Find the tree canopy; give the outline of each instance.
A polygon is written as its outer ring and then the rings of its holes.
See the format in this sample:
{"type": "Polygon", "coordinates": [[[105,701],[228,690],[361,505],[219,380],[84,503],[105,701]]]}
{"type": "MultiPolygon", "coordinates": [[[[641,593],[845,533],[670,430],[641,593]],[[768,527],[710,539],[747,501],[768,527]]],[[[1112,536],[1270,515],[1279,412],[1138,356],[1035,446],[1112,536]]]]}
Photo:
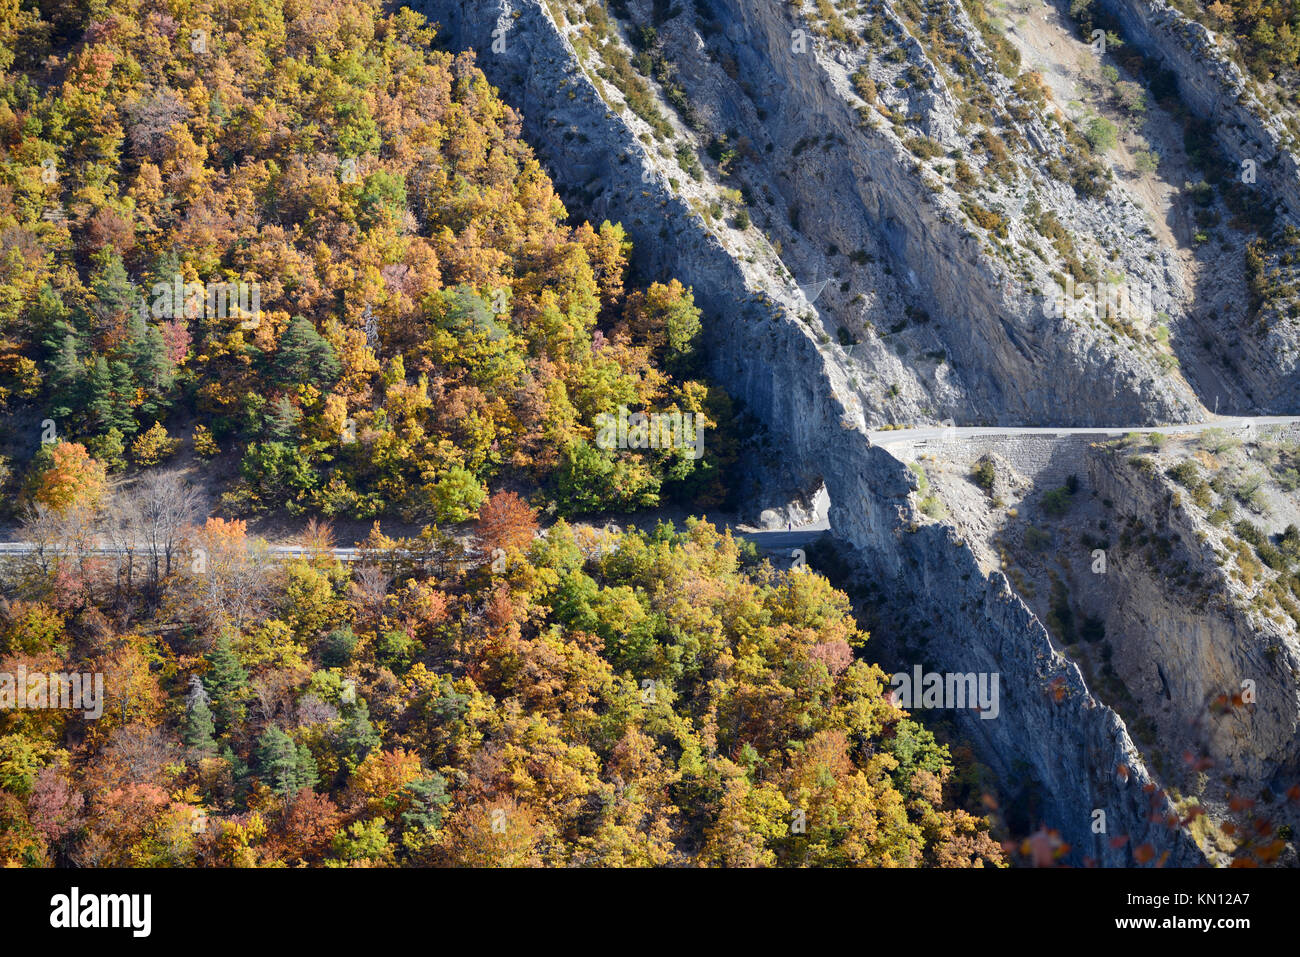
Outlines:
{"type": "Polygon", "coordinates": [[[29,575],[20,598],[0,606],[0,660],[48,670],[104,670],[109,702],[98,721],[59,711],[0,711],[0,864],[317,866],[460,865],[705,866],[960,866],[1001,864],[985,820],[953,805],[950,752],[889,700],[884,673],[857,655],[864,643],[845,596],[813,572],[776,571],[742,543],[702,521],[625,534],[557,523],[542,537],[518,500],[498,495],[484,523],[504,554],[457,560],[453,542],[433,528],[414,540],[390,539],[377,529],[361,545],[365,561],[345,568],[325,552],[280,566],[263,564],[238,523],[209,523],[204,569],[185,563],[165,581],[158,616],[119,632],[99,614],[115,607],[112,571],[75,564],[29,575]],[[168,618],[197,623],[182,630],[155,627],[168,618]]]}
{"type": "MultiPolygon", "coordinates": [[[[675,449],[605,451],[617,468],[586,467],[584,508],[623,508],[622,474],[638,475],[637,502],[657,503],[665,495],[716,505],[728,492],[720,474],[732,459],[730,403],[718,387],[696,380],[701,318],[690,291],[675,281],[625,289],[630,245],[618,224],[574,225],[520,131],[520,124],[467,55],[440,52],[432,28],[408,8],[386,15],[377,0],[202,1],[178,6],[138,0],[101,4],[78,0],[49,9],[11,3],[0,17],[0,416],[36,414],[113,470],[162,461],[156,435],[137,450],[134,441],[157,424],[164,437],[194,430],[194,451],[226,457],[227,511],[238,514],[285,508],[362,519],[395,515],[415,522],[472,518],[490,483],[508,475],[544,488],[594,438],[596,416],[629,408],[700,412],[719,433],[698,460],[675,449]]],[[[7,455],[27,460],[36,446],[33,436],[10,436],[7,455]]]]}

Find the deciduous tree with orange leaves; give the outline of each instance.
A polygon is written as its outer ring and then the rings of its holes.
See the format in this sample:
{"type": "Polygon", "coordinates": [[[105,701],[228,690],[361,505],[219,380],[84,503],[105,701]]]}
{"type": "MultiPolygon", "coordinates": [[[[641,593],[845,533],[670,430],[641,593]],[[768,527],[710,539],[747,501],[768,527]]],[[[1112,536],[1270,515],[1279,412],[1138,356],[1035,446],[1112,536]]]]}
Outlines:
{"type": "Polygon", "coordinates": [[[515,492],[502,490],[492,494],[480,509],[477,530],[479,536],[489,552],[499,549],[524,549],[531,543],[538,526],[535,511],[515,492]]]}
{"type": "Polygon", "coordinates": [[[85,447],[80,443],[60,441],[43,447],[35,462],[30,487],[30,500],[36,504],[42,505],[58,513],[64,513],[76,508],[95,509],[103,500],[107,490],[106,472],[103,465],[90,456],[85,447]]]}

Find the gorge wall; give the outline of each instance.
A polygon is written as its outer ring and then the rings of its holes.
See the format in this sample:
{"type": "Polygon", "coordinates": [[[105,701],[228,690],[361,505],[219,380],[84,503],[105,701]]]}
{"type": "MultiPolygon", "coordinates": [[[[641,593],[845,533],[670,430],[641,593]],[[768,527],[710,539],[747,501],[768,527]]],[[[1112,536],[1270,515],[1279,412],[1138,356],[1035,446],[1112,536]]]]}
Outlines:
{"type": "MultiPolygon", "coordinates": [[[[1203,509],[1187,507],[1188,493],[1156,468],[1150,472],[1135,467],[1121,431],[1057,434],[982,434],[895,440],[888,449],[904,461],[935,464],[965,475],[985,456],[992,456],[1027,482],[1027,501],[1016,500],[1017,521],[1043,522],[1038,496],[1075,478],[1080,487],[1052,549],[1077,621],[1089,616],[1102,623],[1112,665],[1141,715],[1151,718],[1168,769],[1179,770],[1184,752],[1202,755],[1252,781],[1289,781],[1300,763],[1295,744],[1300,715],[1296,678],[1300,673],[1300,648],[1287,621],[1251,612],[1253,589],[1230,576],[1216,549],[1225,531],[1208,523],[1203,509]],[[1238,693],[1247,678],[1254,688],[1251,706],[1218,710],[1211,705],[1220,696],[1238,693]],[[1169,553],[1157,559],[1141,539],[1158,535],[1169,553]],[[1098,571],[1093,550],[1103,539],[1106,564],[1098,571]]],[[[1251,427],[1229,433],[1295,443],[1300,436],[1294,426],[1251,427]]],[[[1030,603],[1041,619],[1051,614],[1050,584],[1039,576],[1030,603]]],[[[997,537],[977,523],[956,522],[961,534],[982,539],[996,553],[997,537]]]]}

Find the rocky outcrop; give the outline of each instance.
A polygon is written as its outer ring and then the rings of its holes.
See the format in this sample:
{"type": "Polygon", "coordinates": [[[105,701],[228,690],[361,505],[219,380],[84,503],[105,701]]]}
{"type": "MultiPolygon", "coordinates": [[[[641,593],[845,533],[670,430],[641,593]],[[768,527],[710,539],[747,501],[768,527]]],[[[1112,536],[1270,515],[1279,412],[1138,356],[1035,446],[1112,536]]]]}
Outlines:
{"type": "MultiPolygon", "coordinates": [[[[1210,525],[1202,509],[1189,507],[1188,494],[1159,470],[1135,467],[1115,432],[1056,434],[960,436],[896,442],[889,451],[908,462],[937,463],[962,474],[986,456],[1029,486],[1029,504],[1022,485],[1009,493],[1009,502],[1033,510],[1032,494],[1062,487],[1073,477],[1080,488],[1050,556],[1066,584],[1076,621],[1089,616],[1102,623],[1110,662],[1140,713],[1152,719],[1159,748],[1175,772],[1185,751],[1212,759],[1217,767],[1230,767],[1250,782],[1294,775],[1300,768],[1295,736],[1300,728],[1300,644],[1288,619],[1251,612],[1252,589],[1230,578],[1215,547],[1231,530],[1210,525]],[[1240,694],[1245,680],[1251,684],[1250,706],[1214,709],[1215,700],[1240,694]],[[1103,539],[1105,563],[1098,568],[1094,550],[1103,539]],[[1149,543],[1157,537],[1163,554],[1156,555],[1149,543]]],[[[980,521],[957,522],[960,532],[992,547],[998,530],[980,521]]],[[[1039,576],[1033,608],[1042,617],[1049,612],[1048,583],[1039,576]]],[[[1295,441],[1293,430],[1269,427],[1269,439],[1295,441]]]]}
{"type": "MultiPolygon", "coordinates": [[[[1300,226],[1300,158],[1297,154],[1297,139],[1281,119],[1280,110],[1263,102],[1264,91],[1227,55],[1222,38],[1162,0],[1096,0],[1098,7],[1118,22],[1126,41],[1176,76],[1180,97],[1194,116],[1207,121],[1226,160],[1243,182],[1255,184],[1274,206],[1278,225],[1300,226]]],[[[1248,310],[1245,303],[1230,304],[1223,317],[1241,315],[1234,323],[1223,322],[1216,336],[1224,340],[1227,367],[1244,388],[1254,412],[1286,414],[1300,406],[1300,329],[1295,320],[1295,303],[1285,298],[1248,310]]],[[[1272,244],[1258,253],[1262,261],[1259,272],[1278,275],[1275,287],[1293,287],[1298,272],[1290,246],[1272,244]]],[[[1212,289],[1203,298],[1213,298],[1212,289]]]]}
{"type": "Polygon", "coordinates": [[[919,524],[908,497],[917,482],[885,449],[872,448],[855,490],[867,508],[841,511],[833,517],[836,529],[864,549],[899,601],[912,606],[931,632],[924,665],[949,672],[999,673],[1002,691],[1001,714],[993,720],[962,716],[959,727],[1004,782],[1034,781],[1045,803],[1044,820],[1063,834],[1077,860],[1087,857],[1108,866],[1133,864],[1132,850],[1145,844],[1168,854],[1170,866],[1191,866],[1205,859],[1184,832],[1165,824],[1168,802],[1146,790],[1153,781],[1122,720],[1090,693],[1077,666],[1054,649],[1046,630],[998,570],[985,575],[969,547],[947,525],[919,524]],[[1106,833],[1093,833],[1094,811],[1105,811],[1106,833]],[[1109,840],[1120,834],[1130,839],[1123,847],[1113,849],[1109,840]]]}
{"type": "Polygon", "coordinates": [[[1088,446],[1096,442],[1106,441],[1114,437],[1113,433],[1099,431],[1056,435],[1046,434],[1018,435],[1010,434],[923,440],[915,442],[889,443],[890,452],[905,461],[914,461],[920,456],[932,457],[948,463],[971,466],[986,455],[996,455],[1018,474],[1040,488],[1058,487],[1071,475],[1078,475],[1086,463],[1088,446]]]}
{"type": "MultiPolygon", "coordinates": [[[[1070,187],[1041,173],[1040,164],[1070,149],[1060,130],[1047,124],[1025,105],[976,39],[978,32],[958,2],[944,4],[943,19],[956,26],[977,83],[1001,103],[1026,106],[1025,119],[999,116],[1024,141],[1008,151],[1019,169],[1009,191],[990,161],[980,170],[981,188],[965,194],[950,186],[913,152],[918,134],[977,164],[959,100],[940,70],[887,2],[878,15],[905,58],[894,64],[883,46],[873,51],[828,40],[809,41],[804,53],[792,48],[792,35],[814,31],[814,23],[778,4],[717,0],[711,6],[725,30],[716,48],[701,52],[683,39],[674,44],[685,76],[692,68],[700,79],[688,83],[697,111],[712,119],[711,128],[731,128],[763,145],[746,169],[760,182],[780,184],[775,223],[797,211],[801,236],[782,231],[783,258],[802,274],[836,275],[837,260],[823,250],[868,247],[881,264],[842,271],[849,280],[866,271],[868,290],[895,287],[895,297],[866,296],[876,307],[855,318],[853,304],[828,289],[824,313],[862,335],[863,348],[855,350],[869,368],[893,371],[891,351],[900,314],[923,317],[924,333],[903,343],[927,356],[931,339],[954,371],[952,398],[927,383],[918,419],[949,417],[959,422],[1103,424],[1125,415],[1144,421],[1181,421],[1199,415],[1199,404],[1185,381],[1165,374],[1149,354],[1117,340],[1105,326],[1053,316],[1045,307],[1053,269],[1027,251],[1030,243],[1045,242],[1025,213],[1028,197],[1059,216],[1078,235],[1104,238],[1115,258],[1111,269],[1160,289],[1178,283],[1174,267],[1144,235],[1144,219],[1116,192],[1099,201],[1081,202],[1070,187]],[[907,116],[907,127],[884,121],[854,92],[864,72],[880,91],[878,106],[907,116]],[[1006,242],[974,224],[967,213],[977,200],[1005,215],[1006,242]],[[734,58],[736,81],[722,68],[704,66],[712,57],[734,58]],[[892,330],[880,349],[870,327],[892,330]]],[[[920,358],[905,365],[925,368],[920,358]]]]}

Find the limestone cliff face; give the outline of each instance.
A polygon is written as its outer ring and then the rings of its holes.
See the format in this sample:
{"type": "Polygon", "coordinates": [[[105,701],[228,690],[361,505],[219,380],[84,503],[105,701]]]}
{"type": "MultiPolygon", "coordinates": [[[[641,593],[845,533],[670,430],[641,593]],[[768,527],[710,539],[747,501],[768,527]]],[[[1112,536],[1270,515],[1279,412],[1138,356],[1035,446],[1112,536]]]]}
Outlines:
{"type": "MultiPolygon", "coordinates": [[[[930,480],[943,482],[937,494],[955,509],[953,524],[991,568],[1001,559],[1017,566],[1018,591],[1042,621],[1049,618],[1058,599],[1051,584],[1054,575],[1064,584],[1073,622],[1098,621],[1105,641],[1101,659],[1112,667],[1126,701],[1151,732],[1144,754],[1158,755],[1164,783],[1188,792],[1198,786],[1182,755],[1189,753],[1240,775],[1243,789],[1264,784],[1284,792],[1300,768],[1297,734],[1300,729],[1300,645],[1292,619],[1258,599],[1272,592],[1262,572],[1246,583],[1224,546],[1236,536],[1229,523],[1210,524],[1206,507],[1193,505],[1190,494],[1164,471],[1176,461],[1192,461],[1197,439],[1174,439],[1152,469],[1137,468],[1121,437],[1108,433],[1067,434],[957,436],[894,442],[889,451],[907,461],[929,466],[930,480]],[[971,468],[987,455],[1016,479],[988,495],[969,486],[971,468]],[[1063,487],[1073,476],[1080,484],[1067,513],[1055,520],[1036,504],[1042,492],[1063,487]],[[1021,521],[1053,533],[1052,546],[1038,558],[1013,548],[1021,521]],[[1248,681],[1250,701],[1220,708],[1215,701],[1241,694],[1248,681]],[[961,493],[972,490],[980,508],[961,508],[961,493]],[[1096,564],[1099,547],[1106,563],[1096,564]]],[[[1069,653],[1098,667],[1099,646],[1071,627],[1069,653]]],[[[1264,518],[1266,534],[1279,530],[1294,518],[1294,504],[1285,512],[1264,518]]],[[[1296,440],[1295,432],[1273,431],[1269,440],[1296,440]]],[[[1282,505],[1290,496],[1275,488],[1269,500],[1282,505]]],[[[1223,803],[1213,786],[1202,798],[1223,803]]],[[[1115,687],[1099,696],[1115,705],[1115,687]]]]}
{"type": "MultiPolygon", "coordinates": [[[[1059,215],[1082,235],[1116,234],[1114,268],[1157,289],[1181,282],[1176,266],[1143,238],[1144,221],[1118,192],[1099,202],[1081,202],[1071,188],[1043,174],[1040,165],[1070,149],[1061,132],[1035,114],[993,64],[960,2],[947,3],[944,19],[955,27],[975,76],[999,102],[1025,107],[1024,118],[1002,117],[1024,141],[1015,155],[1018,183],[1009,191],[986,166],[979,200],[1006,213],[1006,244],[971,223],[965,211],[973,198],[947,186],[904,143],[912,127],[893,126],[870,112],[855,90],[855,74],[868,73],[880,90],[897,91],[897,67],[856,47],[822,38],[796,53],[791,36],[813,30],[812,23],[780,3],[719,0],[711,6],[724,28],[723,41],[707,54],[683,36],[672,44],[696,109],[714,129],[732,129],[762,146],[743,170],[757,182],[776,184],[774,229],[795,210],[801,229],[780,231],[784,260],[801,275],[845,275],[851,286],[841,298],[833,287],[817,302],[828,320],[842,323],[864,342],[853,354],[878,369],[893,358],[870,330],[894,329],[900,312],[929,317],[911,342],[918,352],[937,344],[954,371],[951,382],[915,374],[917,419],[950,417],[959,422],[1098,424],[1116,415],[1173,422],[1197,417],[1200,405],[1185,381],[1162,373],[1150,356],[1119,342],[1103,327],[1051,316],[1044,307],[1053,269],[1024,251],[1037,234],[1024,215],[1028,197],[1059,215]],[[881,265],[849,267],[825,249],[849,250],[867,247],[881,265]],[[864,272],[865,308],[848,302],[864,272]],[[733,58],[735,70],[711,65],[717,56],[733,58]]],[[[918,119],[923,133],[951,154],[973,157],[949,80],[885,2],[879,16],[897,38],[912,76],[898,111],[918,119]]],[[[868,416],[887,401],[868,395],[868,416]]]]}
{"type": "Polygon", "coordinates": [[[851,529],[849,537],[869,554],[901,600],[915,606],[933,636],[924,653],[938,671],[1000,673],[1003,713],[992,721],[964,714],[960,726],[1004,782],[1036,780],[1046,800],[1045,818],[1073,846],[1075,861],[1087,856],[1107,866],[1132,865],[1132,849],[1146,843],[1170,853],[1170,866],[1192,866],[1205,860],[1187,835],[1157,821],[1168,809],[1168,802],[1145,792],[1152,779],[1122,720],[1089,692],[1077,666],[1054,649],[1046,630],[1000,572],[983,573],[971,549],[943,524],[918,524],[907,495],[915,489],[915,479],[887,451],[870,449],[857,491],[868,508],[839,513],[834,520],[851,529]],[[1107,834],[1092,834],[1093,811],[1106,811],[1107,834]],[[1112,849],[1108,839],[1121,834],[1131,838],[1123,848],[1112,849]]]}
{"type": "Polygon", "coordinates": [[[1174,505],[1175,486],[1165,478],[1147,476],[1127,463],[1125,456],[1106,449],[1087,458],[1088,484],[1102,497],[1117,503],[1123,515],[1139,516],[1175,543],[1170,558],[1157,567],[1136,554],[1124,556],[1118,542],[1112,543],[1113,566],[1106,576],[1079,575],[1080,597],[1105,615],[1107,637],[1115,650],[1113,664],[1145,714],[1153,716],[1162,746],[1174,753],[1185,747],[1214,759],[1217,767],[1230,767],[1248,781],[1269,781],[1277,775],[1294,775],[1300,765],[1296,734],[1300,727],[1300,695],[1295,676],[1300,673],[1300,651],[1293,627],[1247,611],[1248,595],[1216,562],[1211,528],[1197,511],[1174,505]],[[1166,569],[1184,564],[1203,573],[1212,582],[1208,593],[1194,593],[1173,584],[1166,569]],[[1249,705],[1211,714],[1210,705],[1218,696],[1241,694],[1244,680],[1252,683],[1254,700],[1249,705]]]}
{"type": "MultiPolygon", "coordinates": [[[[1119,717],[1091,698],[1076,668],[1052,650],[1047,634],[1000,574],[985,578],[969,550],[934,525],[915,529],[909,498],[916,481],[901,462],[868,442],[862,405],[836,352],[803,319],[813,308],[768,246],[711,231],[688,204],[674,195],[659,164],[619,114],[608,108],[580,66],[569,39],[540,2],[429,1],[423,11],[442,25],[451,45],[480,50],[480,64],[524,118],[526,133],[568,196],[581,195],[592,211],[622,221],[652,268],[668,270],[690,285],[707,313],[714,375],[773,429],[788,467],[810,483],[824,481],[831,498],[831,523],[839,535],[858,548],[886,585],[936,623],[926,668],[943,671],[997,671],[1003,692],[999,719],[959,716],[986,761],[1009,781],[1033,778],[1040,784],[1044,821],[1061,831],[1078,861],[1085,855],[1107,864],[1131,863],[1132,848],[1148,842],[1178,865],[1202,860],[1186,835],[1151,822],[1150,778],[1119,717]],[[1110,833],[1133,838],[1119,850],[1091,832],[1092,811],[1106,809],[1110,833]],[[506,41],[492,52],[493,30],[506,41]]],[[[1086,421],[1102,414],[1094,402],[1054,388],[1060,377],[1120,366],[1125,357],[1081,348],[1077,354],[1033,330],[1032,322],[997,298],[973,244],[915,196],[891,149],[859,142],[825,166],[827,192],[822,193],[826,229],[884,243],[909,285],[973,329],[962,350],[971,370],[969,390],[999,415],[1063,415],[1086,421]]],[[[787,122],[843,123],[844,104],[827,91],[812,59],[795,63],[775,49],[789,43],[789,27],[775,3],[728,4],[737,47],[781,61],[769,95],[786,90],[780,109],[787,122]]],[[[1192,403],[1125,367],[1107,413],[1187,415],[1192,403]]]]}

